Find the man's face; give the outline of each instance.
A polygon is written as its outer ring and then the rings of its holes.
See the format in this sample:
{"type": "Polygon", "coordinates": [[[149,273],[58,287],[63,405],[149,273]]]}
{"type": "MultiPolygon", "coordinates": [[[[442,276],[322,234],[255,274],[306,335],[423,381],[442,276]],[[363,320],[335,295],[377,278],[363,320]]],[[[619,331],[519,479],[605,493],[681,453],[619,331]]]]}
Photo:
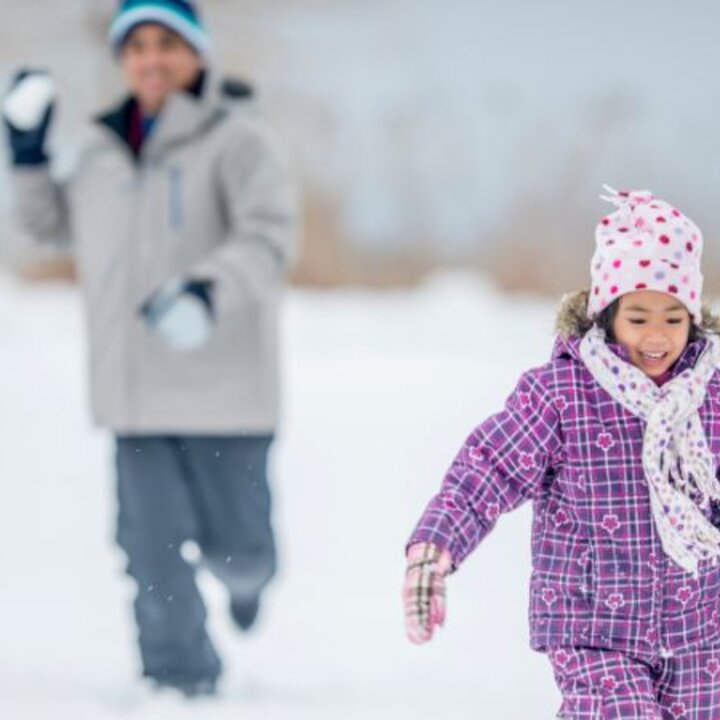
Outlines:
{"type": "Polygon", "coordinates": [[[120,62],[127,84],[145,113],[152,114],[159,112],[170,95],[175,92],[192,86],[203,67],[202,58],[179,35],[161,25],[151,24],[143,24],[132,30],[122,46],[120,62]]]}

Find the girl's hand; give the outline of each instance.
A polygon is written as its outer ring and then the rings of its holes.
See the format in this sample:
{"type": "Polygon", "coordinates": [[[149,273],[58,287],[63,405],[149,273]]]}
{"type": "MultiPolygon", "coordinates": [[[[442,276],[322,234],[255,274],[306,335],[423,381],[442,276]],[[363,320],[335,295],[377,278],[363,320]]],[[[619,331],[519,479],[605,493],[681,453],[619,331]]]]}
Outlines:
{"type": "Polygon", "coordinates": [[[444,578],[452,566],[452,559],[449,553],[430,543],[418,543],[410,546],[407,555],[407,567],[403,593],[406,633],[409,640],[418,644],[431,640],[436,626],[443,626],[445,618],[445,587],[444,578]]]}

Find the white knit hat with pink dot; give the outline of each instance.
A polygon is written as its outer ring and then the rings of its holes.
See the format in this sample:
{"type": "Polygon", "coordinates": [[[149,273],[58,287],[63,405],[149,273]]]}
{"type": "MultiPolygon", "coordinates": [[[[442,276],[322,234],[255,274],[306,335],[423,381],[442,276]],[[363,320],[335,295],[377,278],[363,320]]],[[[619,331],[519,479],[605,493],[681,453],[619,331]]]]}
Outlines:
{"type": "Polygon", "coordinates": [[[655,197],[648,191],[617,191],[605,185],[608,194],[600,197],[616,205],[616,210],[601,219],[596,229],[596,247],[591,266],[592,285],[588,305],[588,317],[592,319],[615,300],[627,293],[643,290],[657,291],[677,297],[687,308],[698,326],[701,322],[701,298],[703,279],[700,266],[703,240],[699,228],[681,212],[666,202],[655,197]]]}

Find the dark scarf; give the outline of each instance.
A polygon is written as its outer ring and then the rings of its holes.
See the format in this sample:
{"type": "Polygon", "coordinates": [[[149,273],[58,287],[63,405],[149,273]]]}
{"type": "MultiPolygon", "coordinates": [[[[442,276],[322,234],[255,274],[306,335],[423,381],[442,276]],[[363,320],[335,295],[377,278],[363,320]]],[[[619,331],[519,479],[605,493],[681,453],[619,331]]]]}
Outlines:
{"type": "MultiPolygon", "coordinates": [[[[152,129],[153,122],[147,123],[148,117],[144,116],[135,97],[129,95],[119,106],[107,113],[97,118],[98,122],[105,125],[117,135],[128,147],[136,159],[141,155],[142,148],[152,129]]],[[[203,70],[198,75],[196,80],[184,91],[196,97],[201,97],[203,92],[207,73],[203,70]]]]}

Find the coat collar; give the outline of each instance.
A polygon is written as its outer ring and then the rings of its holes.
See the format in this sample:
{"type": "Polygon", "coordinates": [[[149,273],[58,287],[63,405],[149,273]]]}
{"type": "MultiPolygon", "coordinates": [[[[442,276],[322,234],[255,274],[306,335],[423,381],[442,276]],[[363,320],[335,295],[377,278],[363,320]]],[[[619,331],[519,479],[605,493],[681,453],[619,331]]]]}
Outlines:
{"type": "MultiPolygon", "coordinates": [[[[158,116],[155,129],[144,144],[139,155],[150,158],[159,156],[170,148],[190,141],[228,113],[229,100],[246,99],[252,96],[252,89],[247,85],[234,81],[221,81],[212,71],[203,71],[191,88],[172,94],[158,116]]],[[[119,139],[132,151],[132,145],[130,141],[130,129],[136,101],[132,96],[128,96],[118,105],[96,118],[96,122],[107,137],[107,131],[119,139]]]]}

